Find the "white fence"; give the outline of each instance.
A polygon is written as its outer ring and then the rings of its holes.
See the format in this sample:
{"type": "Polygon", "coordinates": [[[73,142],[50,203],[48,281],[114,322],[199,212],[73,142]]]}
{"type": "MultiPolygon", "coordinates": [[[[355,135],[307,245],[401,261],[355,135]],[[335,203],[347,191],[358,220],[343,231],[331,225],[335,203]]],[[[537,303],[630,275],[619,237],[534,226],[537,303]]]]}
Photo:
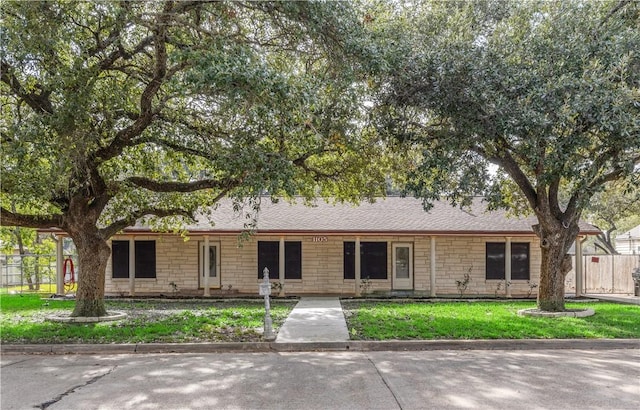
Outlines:
{"type": "MultiPolygon", "coordinates": [[[[640,267],[640,255],[585,255],[583,258],[583,292],[590,293],[634,294],[634,285],[631,274],[634,269],[640,267]]],[[[575,286],[576,282],[575,277],[575,255],[573,258],[573,269],[567,275],[565,282],[565,293],[570,294],[575,293],[575,286]]]]}

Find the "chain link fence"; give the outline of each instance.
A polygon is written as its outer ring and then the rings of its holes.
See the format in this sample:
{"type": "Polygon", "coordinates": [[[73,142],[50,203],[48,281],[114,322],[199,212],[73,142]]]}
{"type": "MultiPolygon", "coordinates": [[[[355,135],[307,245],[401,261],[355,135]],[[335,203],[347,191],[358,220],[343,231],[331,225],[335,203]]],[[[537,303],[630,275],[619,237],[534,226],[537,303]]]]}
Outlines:
{"type": "MultiPolygon", "coordinates": [[[[56,254],[34,254],[14,255],[0,254],[0,288],[18,292],[27,291],[51,291],[55,292],[56,282],[56,254]]],[[[71,280],[71,272],[66,272],[65,282],[71,280]]],[[[71,257],[76,267],[77,261],[75,256],[66,256],[65,259],[71,257]]],[[[75,272],[75,278],[76,282],[78,272],[75,272]]]]}

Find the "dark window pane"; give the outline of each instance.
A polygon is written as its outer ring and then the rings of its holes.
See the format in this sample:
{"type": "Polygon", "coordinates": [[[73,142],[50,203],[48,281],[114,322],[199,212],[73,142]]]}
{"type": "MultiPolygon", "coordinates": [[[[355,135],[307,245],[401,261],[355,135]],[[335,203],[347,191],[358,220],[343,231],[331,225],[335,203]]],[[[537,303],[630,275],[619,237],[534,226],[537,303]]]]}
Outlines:
{"type": "MultiPolygon", "coordinates": [[[[210,244],[209,249],[209,277],[213,278],[217,277],[217,247],[215,246],[211,246],[210,244]]],[[[204,260],[204,256],[203,254],[203,258],[204,260]]],[[[203,263],[204,265],[204,261],[203,259],[203,263]]]]}
{"type": "MultiPolygon", "coordinates": [[[[369,278],[370,279],[387,279],[387,242],[360,242],[360,249],[361,264],[360,275],[361,279],[369,278]]],[[[355,279],[355,242],[344,242],[344,279],[355,279]]]]}
{"type": "Polygon", "coordinates": [[[135,241],[135,278],[156,278],[156,254],[155,241],[135,241]]]}
{"type": "Polygon", "coordinates": [[[117,241],[115,239],[112,243],[112,278],[129,278],[129,241],[117,241]]]}
{"type": "MultiPolygon", "coordinates": [[[[492,279],[505,280],[505,267],[506,243],[486,243],[487,252],[486,257],[486,279],[492,279]]],[[[511,280],[528,280],[530,277],[530,270],[529,243],[511,243],[511,280]]]]}
{"type": "Polygon", "coordinates": [[[513,280],[530,280],[529,243],[512,243],[511,249],[512,271],[512,276],[511,274],[513,280]]]}
{"type": "Polygon", "coordinates": [[[344,242],[344,279],[355,279],[355,242],[344,242]]]}
{"type": "Polygon", "coordinates": [[[301,242],[285,242],[285,279],[301,279],[301,242]]]}
{"type": "Polygon", "coordinates": [[[372,279],[387,279],[387,242],[361,242],[361,278],[363,279],[367,278],[372,279]]]}
{"type": "Polygon", "coordinates": [[[486,243],[486,279],[490,279],[505,280],[505,243],[486,243]]]}
{"type": "Polygon", "coordinates": [[[279,241],[258,241],[258,278],[263,279],[263,271],[265,267],[269,269],[269,279],[279,279],[279,241]]]}

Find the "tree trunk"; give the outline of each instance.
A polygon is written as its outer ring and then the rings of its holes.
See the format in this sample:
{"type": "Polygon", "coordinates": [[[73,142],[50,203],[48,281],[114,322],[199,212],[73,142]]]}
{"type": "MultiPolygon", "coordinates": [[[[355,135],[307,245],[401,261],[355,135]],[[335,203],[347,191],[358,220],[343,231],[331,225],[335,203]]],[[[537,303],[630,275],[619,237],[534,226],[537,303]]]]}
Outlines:
{"type": "Polygon", "coordinates": [[[565,281],[566,274],[571,270],[572,266],[571,256],[567,254],[579,231],[577,223],[567,228],[559,224],[549,224],[546,229],[537,224],[534,228],[541,240],[541,251],[540,282],[538,290],[538,297],[537,301],[538,309],[545,311],[555,312],[564,311],[565,307],[564,299],[565,281]]]}
{"type": "Polygon", "coordinates": [[[611,231],[607,231],[606,233],[597,235],[597,239],[601,242],[600,243],[596,242],[596,246],[605,251],[606,253],[614,255],[619,254],[612,242],[611,237],[611,231]]]}
{"type": "MultiPolygon", "coordinates": [[[[35,257],[34,269],[35,283],[35,290],[39,291],[40,289],[40,284],[41,280],[40,269],[39,262],[40,264],[40,258],[38,254],[36,252],[35,257]]],[[[34,247],[37,248],[33,250],[38,253],[37,247],[40,245],[41,241],[39,236],[37,232],[34,232],[35,236],[34,247]]]]}
{"type": "Polygon", "coordinates": [[[40,289],[40,266],[39,268],[40,259],[37,253],[34,257],[35,260],[34,265],[34,274],[35,282],[34,289],[37,291],[41,290],[40,289]]]}
{"type": "Polygon", "coordinates": [[[78,261],[80,274],[77,281],[78,285],[76,296],[76,306],[71,316],[90,317],[106,316],[107,315],[104,303],[104,289],[106,268],[110,254],[110,249],[106,241],[102,237],[96,227],[86,224],[81,228],[69,233],[75,244],[78,254],[78,261]]]}
{"type": "Polygon", "coordinates": [[[29,267],[27,262],[25,264],[26,252],[22,238],[20,228],[14,228],[14,234],[16,238],[17,243],[20,257],[20,273],[23,278],[26,278],[29,288],[29,290],[34,290],[34,287],[31,275],[30,267],[29,267]]]}

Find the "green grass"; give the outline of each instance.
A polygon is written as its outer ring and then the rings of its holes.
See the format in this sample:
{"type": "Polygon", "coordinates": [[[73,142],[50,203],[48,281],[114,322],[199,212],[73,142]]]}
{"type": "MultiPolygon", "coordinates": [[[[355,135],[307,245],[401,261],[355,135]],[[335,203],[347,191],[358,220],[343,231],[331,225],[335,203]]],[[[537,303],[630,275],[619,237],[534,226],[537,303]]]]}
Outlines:
{"type": "Polygon", "coordinates": [[[532,302],[447,302],[425,303],[415,302],[405,303],[389,302],[343,301],[343,306],[352,340],[468,339],[515,339],[613,338],[640,338],[640,307],[636,306],[597,302],[589,303],[567,303],[567,308],[594,308],[596,315],[585,318],[550,318],[522,317],[517,315],[517,310],[536,307],[532,302]]]}
{"type": "MultiPolygon", "coordinates": [[[[57,289],[57,285],[54,283],[40,284],[38,289],[29,289],[29,284],[18,285],[0,288],[0,294],[41,294],[44,296],[48,296],[56,293],[57,289]]],[[[71,287],[65,288],[65,292],[70,293],[75,293],[78,285],[74,283],[71,287]]]]}
{"type": "MultiPolygon", "coordinates": [[[[127,312],[128,317],[121,321],[92,324],[65,324],[45,321],[46,316],[53,314],[69,314],[75,305],[75,301],[42,299],[35,294],[9,295],[0,295],[0,340],[4,343],[127,343],[257,341],[263,340],[257,330],[263,326],[264,305],[262,300],[232,301],[151,301],[106,300],[107,310],[127,312]]],[[[352,340],[430,339],[619,338],[640,338],[640,307],[603,302],[567,303],[568,309],[589,307],[595,309],[596,315],[586,318],[543,318],[521,317],[517,315],[517,310],[536,306],[531,302],[401,302],[342,301],[352,340]]],[[[272,305],[272,316],[276,332],[296,302],[273,300],[272,305]]]]}
{"type": "MultiPolygon", "coordinates": [[[[26,295],[0,295],[0,340],[4,343],[137,343],[164,342],[214,342],[237,341],[261,341],[262,337],[257,330],[263,328],[264,310],[263,300],[231,301],[106,301],[107,311],[124,311],[129,315],[124,320],[91,324],[69,324],[50,322],[45,320],[49,314],[69,314],[75,305],[75,301],[42,300],[39,295],[26,295]]],[[[295,304],[295,301],[274,301],[270,307],[275,331],[282,324],[295,304]]]]}

